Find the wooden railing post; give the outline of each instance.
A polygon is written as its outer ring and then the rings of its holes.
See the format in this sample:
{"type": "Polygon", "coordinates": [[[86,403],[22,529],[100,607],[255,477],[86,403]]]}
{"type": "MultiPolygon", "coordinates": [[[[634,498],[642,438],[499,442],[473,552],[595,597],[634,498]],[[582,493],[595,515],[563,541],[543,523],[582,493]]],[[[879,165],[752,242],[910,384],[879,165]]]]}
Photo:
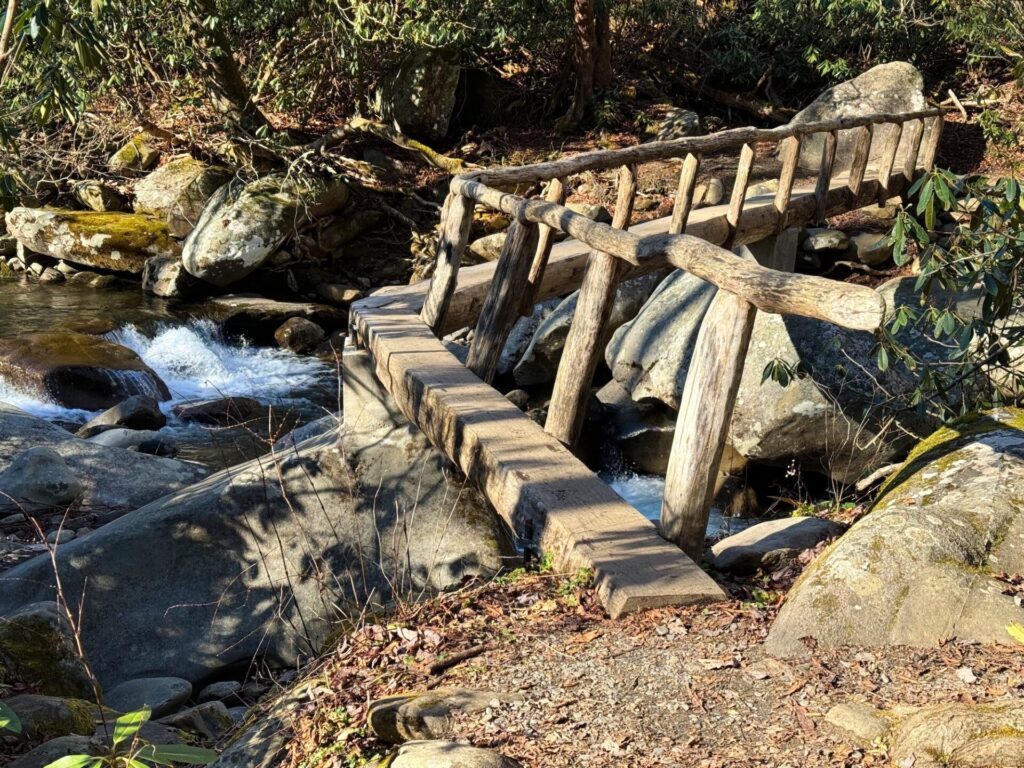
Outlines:
{"type": "Polygon", "coordinates": [[[864,126],[853,129],[856,135],[848,182],[848,188],[853,198],[857,197],[860,193],[869,159],[873,134],[869,127],[864,126]]]}
{"type": "Polygon", "coordinates": [[[700,561],[718,471],[739,386],[756,313],[755,307],[737,295],[719,289],[702,321],[686,378],[668,465],[659,527],[662,536],[676,543],[694,560],[700,561]]]}
{"type": "Polygon", "coordinates": [[[801,139],[799,135],[795,135],[784,140],[779,153],[782,163],[779,180],[779,185],[775,195],[774,207],[778,215],[777,232],[781,232],[787,228],[788,208],[796,171],[799,161],[801,145],[801,139]]]}
{"type": "Polygon", "coordinates": [[[886,125],[891,128],[887,137],[882,145],[879,163],[878,178],[880,189],[880,203],[892,196],[892,173],[902,136],[903,123],[891,123],[886,125]]]}
{"type": "Polygon", "coordinates": [[[747,188],[749,184],[750,175],[755,158],[755,152],[752,144],[744,144],[741,150],[729,206],[726,216],[726,220],[729,227],[729,235],[723,247],[731,248],[745,204],[747,188]]]}
{"type": "MultiPolygon", "coordinates": [[[[531,267],[529,275],[529,285],[527,291],[524,295],[519,311],[522,316],[528,317],[532,315],[553,243],[556,230],[548,225],[540,225],[537,249],[531,267]]],[[[549,184],[544,200],[561,205],[565,203],[566,193],[565,185],[562,179],[553,179],[549,184]]]]}
{"type": "Polygon", "coordinates": [[[681,171],[669,229],[669,234],[681,234],[685,232],[686,225],[693,205],[693,197],[700,164],[700,157],[691,153],[685,157],[681,171]]]}
{"type": "Polygon", "coordinates": [[[922,151],[921,164],[922,169],[926,172],[933,170],[938,146],[944,125],[943,117],[940,115],[928,119],[931,127],[926,140],[922,151]]]}
{"type": "Polygon", "coordinates": [[[824,135],[821,162],[815,192],[815,220],[819,223],[824,222],[827,210],[828,193],[831,187],[831,180],[838,142],[837,131],[832,131],[824,135]]]}
{"type": "MultiPolygon", "coordinates": [[[[578,298],[575,312],[557,372],[545,426],[547,432],[568,446],[574,446],[581,430],[590,388],[598,363],[603,355],[601,344],[618,285],[619,260],[611,254],[594,250],[590,255],[578,298]]],[[[624,166],[619,173],[617,197],[612,226],[619,229],[627,229],[631,217],[636,190],[636,166],[624,166]]]]}
{"type": "Polygon", "coordinates": [[[437,259],[435,269],[421,313],[421,319],[435,334],[439,333],[456,287],[460,261],[467,245],[473,216],[473,201],[453,191],[447,196],[442,212],[440,237],[437,250],[437,259]]]}
{"type": "Polygon", "coordinates": [[[907,153],[904,159],[903,170],[903,175],[907,182],[908,187],[913,183],[916,173],[918,156],[921,148],[924,130],[924,124],[922,120],[911,120],[910,125],[909,141],[907,153]]]}
{"type": "Polygon", "coordinates": [[[518,310],[524,293],[527,289],[530,269],[539,238],[538,224],[516,220],[510,227],[498,261],[489,292],[474,331],[466,366],[485,382],[490,383],[493,379],[500,356],[512,327],[518,316],[518,310]]]}

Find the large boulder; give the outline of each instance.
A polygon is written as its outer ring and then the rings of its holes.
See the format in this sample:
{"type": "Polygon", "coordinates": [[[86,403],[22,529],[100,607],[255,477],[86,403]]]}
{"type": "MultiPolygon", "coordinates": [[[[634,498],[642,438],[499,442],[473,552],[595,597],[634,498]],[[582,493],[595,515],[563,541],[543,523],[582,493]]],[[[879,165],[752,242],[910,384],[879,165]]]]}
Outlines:
{"type": "Polygon", "coordinates": [[[404,133],[427,138],[442,138],[447,134],[450,120],[454,110],[460,69],[447,52],[429,49],[424,49],[407,55],[391,75],[384,80],[377,92],[374,106],[383,119],[394,124],[404,133]]]}
{"type": "Polygon", "coordinates": [[[142,395],[134,395],[94,417],[77,431],[77,436],[87,438],[113,427],[122,427],[135,430],[158,430],[166,425],[166,418],[155,399],[142,395]]]}
{"type": "MultiPolygon", "coordinates": [[[[520,386],[544,384],[554,380],[573,318],[580,291],[576,291],[560,303],[556,309],[539,324],[528,346],[513,369],[514,380],[520,386]]],[[[612,308],[606,323],[604,344],[616,329],[634,317],[655,288],[662,276],[658,272],[622,282],[617,288],[612,308]]]]}
{"type": "MultiPolygon", "coordinates": [[[[879,113],[893,114],[924,110],[929,107],[924,94],[924,86],[922,74],[910,63],[897,61],[878,65],[852,79],[826,90],[792,119],[791,123],[804,124],[879,113]]],[[[803,136],[799,165],[809,169],[820,168],[825,133],[803,136]]],[[[856,133],[852,130],[840,130],[833,172],[848,171],[852,162],[856,133]]],[[[896,126],[876,124],[869,164],[877,163],[882,147],[896,126]]],[[[910,145],[909,132],[904,132],[897,155],[898,168],[910,145]]]]}
{"type": "MultiPolygon", "coordinates": [[[[305,442],[276,459],[268,456],[235,466],[149,504],[61,547],[56,558],[65,594],[87,594],[80,616],[85,651],[105,687],[134,677],[173,676],[196,681],[223,667],[259,656],[272,664],[292,665],[317,651],[343,613],[386,601],[399,592],[417,594],[458,584],[468,576],[494,574],[510,548],[499,520],[477,493],[463,484],[444,459],[412,427],[393,424],[387,433],[328,433],[305,442]]],[[[43,555],[8,570],[0,597],[0,615],[54,596],[54,565],[43,555]]]]}
{"type": "Polygon", "coordinates": [[[983,643],[1014,643],[1006,627],[1022,620],[1022,611],[997,574],[1024,572],[1024,516],[1019,501],[1024,493],[1024,411],[1008,409],[977,416],[940,430],[916,447],[900,470],[888,480],[872,510],[811,565],[791,591],[770,632],[766,647],[775,654],[790,655],[808,651],[802,638],[811,638],[820,646],[878,646],[901,645],[934,647],[950,639],[983,643]]]}
{"type": "Polygon", "coordinates": [[[135,509],[150,501],[196,482],[208,474],[209,470],[201,466],[104,446],[80,439],[60,427],[30,415],[10,405],[0,402],[0,472],[5,471],[20,454],[34,448],[50,448],[60,455],[73,474],[84,486],[81,498],[82,504],[111,515],[135,509]]]}
{"type": "Polygon", "coordinates": [[[322,303],[280,301],[252,295],[230,295],[213,298],[207,305],[207,312],[219,322],[224,333],[231,337],[243,337],[257,344],[275,344],[275,333],[285,321],[296,317],[306,319],[329,331],[344,327],[348,314],[340,308],[322,303]]]}
{"type": "Polygon", "coordinates": [[[87,671],[76,653],[72,631],[68,621],[54,601],[28,605],[13,613],[0,618],[0,670],[6,669],[7,676],[32,686],[45,695],[90,698],[94,695],[87,671]]]}
{"type": "Polygon", "coordinates": [[[40,396],[67,407],[91,410],[110,408],[134,395],[143,395],[162,402],[171,398],[165,383],[148,367],[136,353],[128,348],[92,335],[72,332],[51,331],[26,334],[0,339],[0,375],[15,386],[36,392],[40,396]]]}
{"type": "Polygon", "coordinates": [[[23,507],[31,509],[57,509],[66,508],[77,500],[83,493],[84,487],[60,455],[50,448],[43,446],[34,446],[14,456],[9,466],[0,473],[0,511],[10,512],[23,507]]]}
{"type": "Polygon", "coordinates": [[[233,181],[220,187],[208,202],[194,229],[185,242],[182,259],[186,270],[196,278],[219,287],[230,285],[257,270],[301,224],[311,218],[329,213],[342,207],[348,199],[348,188],[341,180],[329,181],[280,175],[271,175],[249,183],[233,181]]]}
{"type": "Polygon", "coordinates": [[[142,276],[142,290],[162,298],[185,299],[198,297],[205,292],[208,286],[197,279],[186,271],[180,259],[175,257],[151,257],[145,261],[142,276]]]}
{"type": "Polygon", "coordinates": [[[208,165],[189,156],[182,156],[171,160],[138,182],[135,188],[135,211],[166,219],[170,234],[175,237],[184,238],[192,231],[199,220],[205,206],[216,190],[231,179],[232,172],[224,167],[208,165]]]}
{"type": "Polygon", "coordinates": [[[179,257],[180,245],[171,238],[165,223],[139,214],[113,212],[79,211],[17,207],[7,213],[5,218],[9,232],[29,250],[66,261],[95,268],[138,274],[142,272],[146,260],[152,256],[179,257]]]}
{"type": "MultiPolygon", "coordinates": [[[[824,472],[842,482],[854,482],[866,472],[899,457],[911,441],[906,432],[926,434],[937,425],[913,413],[888,411],[892,398],[911,393],[917,378],[900,365],[883,372],[877,368],[874,335],[807,318],[757,313],[730,426],[729,441],[736,452],[747,459],[774,462],[796,460],[809,469],[824,472]],[[765,368],[775,360],[800,366],[808,373],[785,386],[762,379],[765,368]]],[[[678,272],[669,277],[632,322],[621,327],[606,349],[606,359],[614,377],[636,401],[659,400],[677,410],[700,324],[716,288],[686,273],[678,272]]],[[[938,363],[945,358],[946,350],[913,328],[905,328],[897,335],[922,361],[938,363]]],[[[897,278],[878,288],[889,309],[919,302],[912,278],[897,278]]],[[[934,303],[969,312],[976,306],[976,297],[933,296],[934,303]]]]}

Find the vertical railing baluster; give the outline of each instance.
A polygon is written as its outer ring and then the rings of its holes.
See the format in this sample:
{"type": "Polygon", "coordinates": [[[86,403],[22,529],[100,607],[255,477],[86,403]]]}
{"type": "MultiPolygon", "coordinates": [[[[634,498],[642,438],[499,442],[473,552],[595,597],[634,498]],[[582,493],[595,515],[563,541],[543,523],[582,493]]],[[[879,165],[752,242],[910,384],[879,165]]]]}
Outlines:
{"type": "Polygon", "coordinates": [[[467,245],[472,223],[474,205],[472,201],[455,192],[449,192],[442,210],[441,231],[438,245],[435,269],[421,313],[421,319],[436,334],[440,334],[451,299],[455,291],[460,262],[467,245]]]}
{"type": "MultiPolygon", "coordinates": [[[[596,368],[604,353],[602,342],[618,285],[619,259],[608,253],[594,251],[590,255],[578,298],[576,308],[556,375],[545,426],[546,431],[568,446],[575,445],[581,430],[588,397],[596,368]]],[[[632,213],[636,190],[637,166],[625,166],[619,172],[617,197],[612,226],[619,229],[627,229],[632,213]]]]}
{"type": "Polygon", "coordinates": [[[728,237],[724,247],[730,248],[735,237],[744,208],[746,197],[746,191],[749,184],[750,175],[755,158],[755,152],[753,146],[749,144],[744,144],[741,149],[729,207],[727,211],[726,218],[729,229],[728,237]]]}
{"type": "MultiPolygon", "coordinates": [[[[891,128],[881,148],[878,173],[878,179],[880,191],[880,203],[892,196],[892,173],[902,136],[903,127],[901,123],[885,124],[891,128]]],[[[876,130],[881,127],[876,125],[876,130]]]]}
{"type": "Polygon", "coordinates": [[[831,187],[832,173],[838,142],[838,131],[832,131],[824,134],[821,161],[815,191],[815,219],[819,224],[825,220],[827,213],[829,193],[831,187]]]}
{"type": "Polygon", "coordinates": [[[869,160],[873,135],[869,126],[862,126],[855,129],[856,134],[848,182],[848,188],[852,196],[855,200],[861,192],[864,177],[869,160]]]}
{"type": "Polygon", "coordinates": [[[920,165],[924,171],[929,172],[934,168],[937,151],[944,125],[943,117],[940,115],[928,119],[930,124],[930,129],[922,151],[921,161],[920,165]]]}
{"type": "Polygon", "coordinates": [[[690,153],[685,158],[681,171],[669,230],[669,234],[681,234],[685,232],[686,225],[693,205],[693,196],[700,165],[700,156],[690,153]]]}
{"type": "Polygon", "coordinates": [[[779,154],[782,164],[779,179],[779,185],[775,195],[774,206],[777,216],[776,232],[781,232],[787,227],[788,209],[796,172],[798,166],[802,141],[799,133],[782,141],[779,154]]]}
{"type": "MultiPolygon", "coordinates": [[[[537,248],[529,275],[529,285],[519,309],[520,315],[527,317],[532,316],[542,283],[544,274],[553,244],[556,231],[551,226],[541,224],[539,231],[539,238],[537,248]]],[[[566,197],[566,189],[563,179],[551,179],[545,195],[545,200],[560,205],[564,204],[566,197]]]]}
{"type": "Polygon", "coordinates": [[[906,180],[908,188],[913,183],[916,173],[918,157],[921,147],[924,130],[924,125],[923,121],[919,119],[910,121],[910,128],[908,145],[906,154],[903,165],[903,175],[906,180]]]}

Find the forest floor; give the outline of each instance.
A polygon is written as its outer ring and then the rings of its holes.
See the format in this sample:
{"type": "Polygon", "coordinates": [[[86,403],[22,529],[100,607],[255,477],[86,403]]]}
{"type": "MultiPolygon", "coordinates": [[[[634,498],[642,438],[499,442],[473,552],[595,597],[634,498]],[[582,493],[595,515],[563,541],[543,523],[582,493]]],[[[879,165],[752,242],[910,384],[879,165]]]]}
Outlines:
{"type": "MultiPolygon", "coordinates": [[[[1024,656],[1015,648],[982,647],[951,643],[936,649],[813,649],[804,658],[778,659],[767,656],[762,646],[782,598],[802,567],[798,565],[746,581],[722,582],[732,599],[712,606],[656,609],[614,621],[605,616],[585,578],[527,573],[459,591],[403,611],[386,625],[368,623],[346,636],[304,678],[315,683],[294,727],[289,766],[340,767],[388,750],[365,729],[368,703],[388,694],[456,686],[521,697],[456,719],[455,738],[517,758],[526,768],[669,766],[717,768],[887,765],[885,746],[853,743],[823,720],[835,704],[859,700],[881,708],[946,703],[998,702],[1024,698],[1024,656]],[[438,663],[467,650],[471,658],[438,673],[438,663]]],[[[801,559],[808,563],[815,552],[807,551],[801,559]]]]}

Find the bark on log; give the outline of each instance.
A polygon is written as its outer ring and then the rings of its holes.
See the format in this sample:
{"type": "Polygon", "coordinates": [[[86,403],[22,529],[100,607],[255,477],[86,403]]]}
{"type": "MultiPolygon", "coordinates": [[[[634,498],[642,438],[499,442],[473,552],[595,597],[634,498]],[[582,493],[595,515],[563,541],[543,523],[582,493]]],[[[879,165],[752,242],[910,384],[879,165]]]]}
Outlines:
{"type": "Polygon", "coordinates": [[[435,270],[431,280],[428,295],[421,313],[421,319],[437,334],[444,322],[447,310],[456,286],[460,262],[467,245],[473,216],[473,202],[455,191],[451,191],[445,201],[441,219],[441,234],[438,245],[435,270]]]}

